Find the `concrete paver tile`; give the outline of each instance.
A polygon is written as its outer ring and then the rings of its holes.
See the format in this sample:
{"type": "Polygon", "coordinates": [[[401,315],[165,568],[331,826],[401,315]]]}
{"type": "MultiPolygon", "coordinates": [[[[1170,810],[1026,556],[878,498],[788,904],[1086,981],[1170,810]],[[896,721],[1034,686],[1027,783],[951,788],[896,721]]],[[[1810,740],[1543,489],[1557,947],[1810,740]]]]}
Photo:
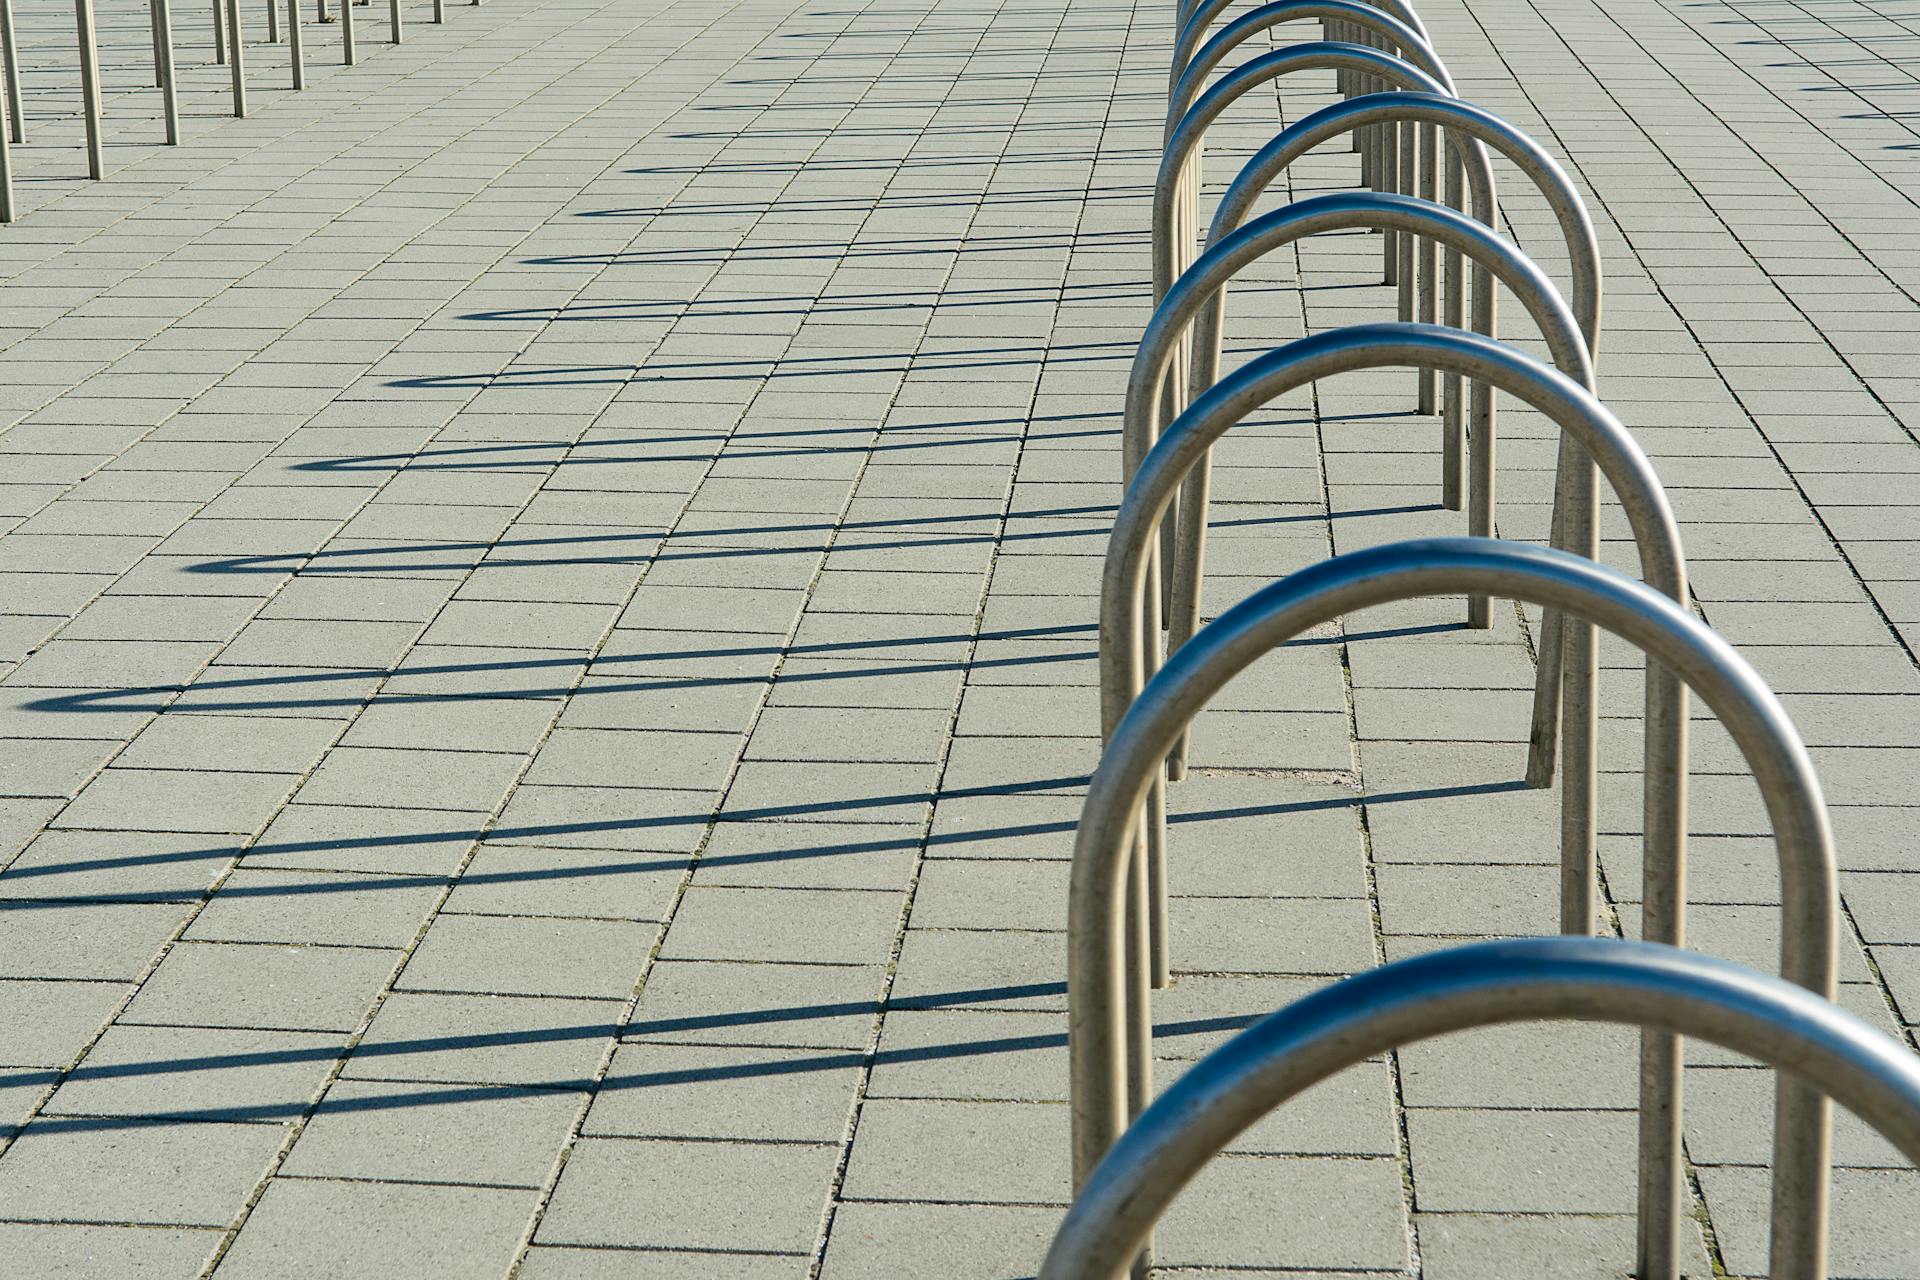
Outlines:
{"type": "Polygon", "coordinates": [[[578,1142],[537,1233],[543,1243],[742,1249],[757,1252],[805,1253],[817,1237],[825,1205],[825,1180],[837,1160],[836,1147],[780,1144],[695,1143],[590,1137],[578,1142]],[[623,1207],[635,1203],[647,1203],[653,1211],[638,1218],[623,1207]]]}
{"type": "Polygon", "coordinates": [[[486,1187],[423,1186],[397,1183],[275,1178],[249,1218],[248,1229],[223,1258],[221,1268],[237,1276],[282,1277],[336,1275],[339,1269],[384,1272],[391,1275],[476,1274],[508,1266],[535,1206],[535,1197],[528,1191],[486,1187]]]}

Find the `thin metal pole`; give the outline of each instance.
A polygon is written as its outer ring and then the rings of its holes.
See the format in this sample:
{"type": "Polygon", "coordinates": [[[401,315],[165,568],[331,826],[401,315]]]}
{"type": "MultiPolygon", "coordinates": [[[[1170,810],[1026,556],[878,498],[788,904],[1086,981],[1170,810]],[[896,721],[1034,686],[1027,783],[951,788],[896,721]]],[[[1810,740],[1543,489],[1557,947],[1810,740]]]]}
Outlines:
{"type": "Polygon", "coordinates": [[[159,24],[155,4],[150,0],[149,7],[150,32],[153,62],[153,83],[156,88],[162,87],[161,57],[159,24]]]}
{"type": "Polygon", "coordinates": [[[390,18],[391,44],[398,45],[403,42],[403,25],[401,0],[389,0],[390,18]]]}
{"type": "Polygon", "coordinates": [[[445,22],[445,0],[433,0],[433,16],[432,21],[437,24],[441,24],[445,22]]]}
{"type": "Polygon", "coordinates": [[[332,21],[327,5],[326,0],[316,0],[316,20],[321,23],[328,23],[332,21]]]}
{"type": "Polygon", "coordinates": [[[8,114],[12,142],[19,144],[26,143],[25,121],[19,75],[19,64],[12,4],[12,0],[0,0],[0,62],[4,63],[0,70],[6,81],[5,108],[8,114]]]}
{"type": "Polygon", "coordinates": [[[302,35],[299,12],[299,0],[286,0],[292,87],[296,90],[303,90],[305,86],[304,57],[302,35]]]}
{"type": "Polygon", "coordinates": [[[267,0],[266,7],[268,24],[267,43],[276,44],[280,42],[279,20],[276,0],[267,0]]]}
{"type": "Polygon", "coordinates": [[[215,60],[216,65],[224,65],[227,60],[227,50],[225,13],[223,7],[223,0],[212,0],[212,23],[215,60]]]}
{"type": "Polygon", "coordinates": [[[357,58],[353,16],[352,12],[353,0],[340,0],[340,17],[343,41],[343,64],[349,66],[355,65],[357,58]]]}
{"type": "Polygon", "coordinates": [[[241,12],[238,0],[225,0],[226,19],[230,68],[235,118],[244,118],[247,113],[244,74],[241,12]]]}
{"type": "Polygon", "coordinates": [[[15,220],[15,211],[11,169],[11,160],[8,121],[4,100],[0,100],[0,224],[9,224],[15,220]]]}
{"type": "Polygon", "coordinates": [[[162,97],[163,113],[166,141],[168,145],[178,145],[180,136],[175,64],[171,27],[170,0],[152,0],[151,9],[159,71],[158,82],[162,97]]]}
{"type": "MultiPolygon", "coordinates": [[[[1437,293],[1439,266],[1438,243],[1431,238],[1422,238],[1418,244],[1418,320],[1430,324],[1438,321],[1438,300],[1437,293]]],[[[1420,167],[1419,178],[1419,196],[1432,203],[1439,201],[1439,171],[1442,143],[1438,128],[1430,123],[1418,126],[1420,167]]],[[[1432,369],[1422,369],[1419,375],[1419,412],[1432,415],[1437,409],[1437,377],[1432,369]]]]}
{"type": "Polygon", "coordinates": [[[104,159],[101,134],[99,78],[95,37],[93,0],[76,0],[76,19],[86,138],[86,150],[89,176],[97,181],[104,176],[104,159]]]}

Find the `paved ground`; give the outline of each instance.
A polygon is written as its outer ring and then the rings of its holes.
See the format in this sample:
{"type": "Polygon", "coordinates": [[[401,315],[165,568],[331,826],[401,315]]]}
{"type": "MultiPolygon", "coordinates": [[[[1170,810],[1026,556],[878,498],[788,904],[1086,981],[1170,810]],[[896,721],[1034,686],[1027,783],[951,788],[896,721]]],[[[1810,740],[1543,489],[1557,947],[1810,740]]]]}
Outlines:
{"type": "MultiPolygon", "coordinates": [[[[1066,850],[1094,747],[1092,590],[1116,488],[1115,409],[1146,301],[1144,227],[1171,6],[1110,0],[491,1],[385,49],[370,18],[362,67],[328,67],[336,29],[308,26],[315,87],[287,94],[281,50],[249,49],[256,117],[227,121],[200,11],[180,17],[190,145],[159,150],[135,9],[103,15],[113,179],[81,185],[58,3],[21,0],[35,146],[18,151],[24,220],[0,236],[0,1027],[0,1275],[23,1276],[1027,1276],[1066,1199],[1061,934],[1066,850]]],[[[1701,609],[1783,692],[1823,771],[1846,872],[1845,1000],[1890,1031],[1920,1016],[1920,732],[1920,368],[1918,11],[1893,1],[1425,0],[1421,7],[1462,87],[1565,155],[1600,223],[1609,269],[1602,391],[1654,456],[1682,518],[1701,609]]],[[[1160,1002],[1164,1077],[1244,1020],[1328,978],[1455,938],[1550,928],[1554,797],[1518,786],[1530,659],[1522,617],[1470,635],[1444,602],[1375,614],[1263,663],[1202,724],[1196,777],[1175,789],[1178,983],[1160,1002]]],[[[1165,1227],[1161,1257],[1175,1273],[1614,1277],[1630,1259],[1631,1039],[1588,1031],[1515,1030],[1429,1046],[1356,1070],[1250,1134],[1165,1227]]],[[[1327,383],[1242,430],[1224,454],[1211,607],[1330,551],[1459,525],[1435,506],[1434,424],[1406,417],[1406,379],[1327,383]]],[[[1703,1231],[1691,1273],[1763,1271],[1768,1077],[1696,1050],[1688,1142],[1703,1231]]],[[[1765,821],[1723,735],[1698,725],[1693,934],[1706,949],[1770,965],[1777,925],[1765,821]]],[[[1373,243],[1341,236],[1273,261],[1231,308],[1237,349],[1386,312],[1373,243]]],[[[1836,1276],[1920,1276],[1920,1181],[1848,1121],[1838,1137],[1836,1276]]],[[[1610,911],[1633,928],[1637,676],[1608,650],[1604,858],[1610,911]]],[[[1541,422],[1509,412],[1502,531],[1540,537],[1551,445],[1541,422]]],[[[1329,91],[1316,79],[1240,109],[1211,176],[1329,91]]],[[[1510,181],[1515,233],[1554,271],[1560,262],[1542,206],[1510,181]]],[[[1351,186],[1351,157],[1328,152],[1295,188],[1351,186]]]]}

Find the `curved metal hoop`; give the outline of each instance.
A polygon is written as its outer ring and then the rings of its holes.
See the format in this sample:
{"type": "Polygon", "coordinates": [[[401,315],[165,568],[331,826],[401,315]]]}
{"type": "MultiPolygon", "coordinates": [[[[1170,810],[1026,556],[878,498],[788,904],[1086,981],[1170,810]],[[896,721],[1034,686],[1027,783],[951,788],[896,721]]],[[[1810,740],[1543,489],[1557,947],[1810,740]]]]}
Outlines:
{"type": "MultiPolygon", "coordinates": [[[[1418,597],[1480,591],[1555,607],[1606,629],[1649,654],[1648,750],[1659,749],[1658,733],[1684,737],[1684,723],[1659,725],[1651,670],[1667,670],[1700,695],[1736,743],[1761,790],[1774,832],[1782,886],[1781,970],[1786,979],[1830,997],[1835,985],[1838,889],[1833,850],[1821,791],[1810,760],[1782,706],[1753,670],[1726,642],[1667,596],[1586,559],[1551,549],[1486,539],[1444,538],[1388,545],[1334,557],[1277,581],[1230,609],[1169,659],[1117,722],[1090,785],[1076,836],[1069,905],[1069,999],[1074,1171],[1082,1182],[1151,1094],[1150,1000],[1141,897],[1147,860],[1136,849],[1141,818],[1173,742],[1212,697],[1257,658],[1312,628],[1360,609],[1418,597]]],[[[1776,1117],[1775,1210],[1781,1218],[1823,1211],[1827,1165],[1827,1113],[1824,1099],[1803,1083],[1782,1081],[1776,1117]]],[[[1677,1207],[1678,1046],[1670,1039],[1647,1046],[1648,1073],[1675,1103],[1660,1116],[1641,1116],[1677,1141],[1642,1152],[1642,1179],[1661,1188],[1656,1217],[1668,1241],[1677,1207]]],[[[1650,820],[1646,875],[1650,913],[1661,881],[1677,896],[1685,865],[1656,866],[1650,820]]],[[[1684,775],[1668,780],[1684,814],[1684,775]]],[[[1138,600],[1139,574],[1121,596],[1138,600]]],[[[1674,834],[1683,860],[1684,824],[1674,834]]]]}
{"type": "Polygon", "coordinates": [[[1238,66],[1212,85],[1170,125],[1155,185],[1152,226],[1154,299],[1160,298],[1186,263],[1176,263],[1176,197],[1189,161],[1203,143],[1207,128],[1233,102],[1259,85],[1296,72],[1312,70],[1347,70],[1369,75],[1404,88],[1447,94],[1451,87],[1405,60],[1359,44],[1313,41],[1275,49],[1238,66]]]}
{"type": "Polygon", "coordinates": [[[1170,87],[1166,121],[1167,135],[1192,104],[1207,76],[1237,47],[1259,33],[1293,21],[1342,22],[1377,39],[1390,41],[1399,48],[1397,55],[1445,86],[1448,93],[1454,92],[1452,79],[1424,32],[1362,0],[1271,0],[1234,20],[1196,50],[1182,51],[1176,48],[1175,65],[1180,70],[1170,87]]]}
{"type": "MultiPolygon", "coordinates": [[[[1766,1063],[1817,1085],[1879,1131],[1910,1161],[1920,1165],[1920,1061],[1906,1048],[1835,1005],[1788,983],[1728,962],[1654,944],[1608,940],[1554,938],[1485,943],[1430,953],[1348,978],[1267,1016],[1194,1065],[1131,1127],[1087,1179],[1056,1234],[1040,1272],[1041,1280],[1117,1280],[1146,1242],[1153,1225],[1208,1160],[1257,1119],[1334,1073],[1391,1049],[1443,1034],[1511,1022],[1556,1019],[1622,1023],[1699,1037],[1766,1063]]],[[[1796,1206],[1783,1222],[1776,1196],[1771,1276],[1805,1280],[1824,1275],[1825,1205],[1796,1206]]]]}
{"type": "MultiPolygon", "coordinates": [[[[1596,469],[1604,473],[1625,509],[1647,580],[1676,601],[1687,597],[1678,529],[1652,466],[1626,429],[1581,384],[1490,338],[1438,327],[1384,323],[1324,332],[1293,341],[1241,367],[1207,390],[1172,424],[1139,465],[1117,513],[1103,568],[1100,632],[1102,732],[1111,737],[1157,666],[1158,600],[1156,536],[1178,491],[1197,474],[1216,441],[1257,407],[1286,392],[1338,374],[1387,367],[1423,367],[1473,376],[1509,391],[1542,413],[1573,439],[1585,461],[1569,497],[1568,525],[1590,535],[1573,550],[1595,560],[1596,469]]],[[[1562,929],[1569,932],[1590,932],[1594,918],[1598,654],[1591,627],[1583,625],[1567,630],[1572,652],[1565,724],[1569,769],[1562,799],[1562,929]]],[[[1654,666],[1647,677],[1649,752],[1647,818],[1648,861],[1658,872],[1681,863],[1684,841],[1685,698],[1671,678],[1654,666]]],[[[1146,914],[1153,983],[1164,986],[1170,978],[1163,780],[1155,776],[1145,831],[1146,914]]],[[[1499,269],[1532,274],[1532,289],[1559,304],[1556,345],[1584,371],[1583,352],[1563,307],[1537,267],[1516,252],[1499,269]]],[[[1151,356],[1178,327],[1176,306],[1163,326],[1157,311],[1136,364],[1129,405],[1149,400],[1151,356]]],[[[1666,894],[1650,887],[1647,900],[1650,937],[1679,941],[1678,911],[1665,911],[1666,894]]],[[[1215,247],[1222,276],[1240,238],[1254,239],[1267,221],[1295,215],[1305,202],[1257,220],[1215,247]]],[[[1193,283],[1168,298],[1191,307],[1217,282],[1188,274],[1193,283]]],[[[1449,214],[1476,236],[1489,234],[1469,219],[1449,214]]],[[[1342,203],[1378,201],[1380,196],[1323,197],[1342,203]]],[[[1185,570],[1196,581],[1204,566],[1196,558],[1185,570]]],[[[1184,598],[1189,578],[1176,583],[1175,600],[1184,598]]]]}
{"type": "MultiPolygon", "coordinates": [[[[1474,194],[1474,215],[1491,226],[1498,220],[1491,200],[1483,210],[1476,183],[1475,153],[1484,165],[1487,147],[1511,161],[1544,196],[1560,227],[1571,267],[1571,304],[1594,361],[1598,358],[1603,300],[1602,265],[1595,231],[1582,197],[1562,167],[1533,139],[1490,111],[1452,96],[1423,92],[1390,91],[1332,104],[1291,125],[1248,160],[1220,200],[1207,236],[1209,245],[1230,233],[1248,217],[1260,196],[1287,167],[1326,140],[1393,120],[1436,125],[1451,138],[1468,137],[1481,147],[1452,147],[1448,176],[1448,202],[1457,205],[1463,156],[1467,188],[1474,194]]],[[[1527,773],[1528,783],[1541,788],[1552,783],[1560,706],[1558,691],[1564,642],[1556,615],[1544,620],[1527,773]]],[[[1462,425],[1459,378],[1450,376],[1445,382],[1443,495],[1449,507],[1457,507],[1467,434],[1462,425]]],[[[1459,254],[1449,251],[1447,269],[1448,325],[1463,327],[1459,254]]],[[[1470,413],[1473,430],[1491,433],[1495,411],[1491,389],[1476,383],[1470,413]]],[[[1201,354],[1190,374],[1195,392],[1216,374],[1203,363],[1209,347],[1203,337],[1195,342],[1201,354]]],[[[1563,450],[1559,460],[1554,507],[1557,513],[1572,457],[1563,450]]],[[[1472,279],[1476,305],[1483,295],[1484,273],[1476,268],[1472,279]]],[[[1219,323],[1218,307],[1199,324],[1219,323]]],[[[1169,635],[1171,646],[1184,641],[1184,632],[1169,635]]]]}
{"type": "MultiPolygon", "coordinates": [[[[1176,19],[1177,32],[1170,81],[1178,79],[1193,51],[1214,21],[1233,4],[1236,0],[1202,0],[1193,4],[1182,0],[1176,19]]],[[[1428,44],[1432,43],[1427,30],[1412,5],[1405,0],[1361,0],[1371,7],[1394,18],[1413,30],[1428,44]]]]}
{"type": "MultiPolygon", "coordinates": [[[[1485,223],[1438,204],[1401,195],[1362,193],[1309,198],[1255,219],[1213,243],[1179,281],[1148,325],[1150,337],[1164,310],[1183,334],[1193,321],[1191,392],[1197,397],[1216,382],[1220,353],[1220,314],[1230,278],[1251,261],[1315,232],[1366,228],[1395,231],[1410,238],[1435,242],[1473,261],[1481,285],[1476,298],[1474,331],[1493,339],[1494,277],[1520,298],[1546,340],[1555,366],[1590,390],[1595,379],[1585,342],[1568,307],[1539,266],[1485,223]]],[[[1198,622],[1208,503],[1211,450],[1198,461],[1182,495],[1177,524],[1168,634],[1169,649],[1185,642],[1198,622]]],[[[1495,440],[1490,416],[1474,436],[1469,532],[1483,537],[1493,535],[1495,440]]],[[[1487,600],[1478,597],[1469,605],[1469,625],[1482,629],[1492,622],[1487,600]]],[[[1154,401],[1137,402],[1130,385],[1125,423],[1130,423],[1137,403],[1150,410],[1154,401]]]]}

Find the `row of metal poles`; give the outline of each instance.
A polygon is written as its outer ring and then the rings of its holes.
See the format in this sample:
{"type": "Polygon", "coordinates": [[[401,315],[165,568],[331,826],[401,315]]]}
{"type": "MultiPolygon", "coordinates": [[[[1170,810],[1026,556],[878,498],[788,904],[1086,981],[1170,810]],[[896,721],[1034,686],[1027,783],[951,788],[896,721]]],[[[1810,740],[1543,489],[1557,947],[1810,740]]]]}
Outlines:
{"type": "MultiPolygon", "coordinates": [[[[0,224],[14,221],[16,214],[12,178],[11,147],[28,141],[19,63],[19,44],[13,0],[0,0],[0,79],[4,79],[4,93],[0,93],[0,224]]],[[[101,88],[93,0],[75,0],[77,52],[88,176],[96,181],[105,175],[101,88]]],[[[171,0],[148,0],[154,86],[160,91],[166,144],[178,145],[181,135],[176,77],[171,0]]],[[[211,0],[213,63],[229,66],[233,116],[241,119],[248,115],[241,0],[211,0]]],[[[299,0],[285,0],[284,28],[293,90],[305,89],[305,56],[299,0]]],[[[359,59],[353,8],[370,6],[371,0],[337,0],[343,65],[353,66],[359,59]]],[[[405,33],[402,0],[388,0],[388,31],[391,44],[401,44],[405,33]]],[[[278,0],[266,0],[267,44],[281,44],[283,25],[278,0]]],[[[336,21],[328,0],[314,0],[314,19],[322,24],[336,21]]],[[[445,22],[446,0],[433,0],[432,22],[445,22]]]]}
{"type": "Polygon", "coordinates": [[[1591,218],[1566,172],[1533,138],[1460,97],[1422,22],[1406,0],[1273,0],[1217,26],[1235,0],[1181,0],[1152,218],[1154,309],[1130,372],[1123,417],[1123,498],[1106,551],[1100,610],[1101,756],[1078,827],[1070,892],[1068,968],[1075,1201],[1042,1274],[1054,1280],[1147,1274],[1153,1221],[1203,1163],[1268,1110],[1334,1071],[1400,1043],[1470,1026],[1527,1018],[1588,1018],[1641,1024],[1637,1275],[1644,1280],[1677,1280],[1690,1199],[1681,1154],[1681,1035],[1698,1035],[1779,1065],[1770,1272],[1778,1280],[1825,1276],[1832,1095],[1920,1158],[1920,1065],[1905,1048],[1833,1007],[1838,929],[1836,862],[1822,792],[1802,742],[1778,700],[1736,650],[1692,615],[1678,527],[1650,459],[1595,393],[1603,271],[1591,218]],[[1562,773],[1559,938],[1461,949],[1361,975],[1276,1013],[1189,1071],[1158,1103],[1152,1099],[1151,992],[1171,982],[1165,787],[1184,777],[1191,721],[1258,657],[1356,610],[1417,598],[1466,596],[1468,627],[1490,627],[1495,596],[1542,608],[1526,778],[1541,787],[1562,773]],[[1417,370],[1418,412],[1440,412],[1443,504],[1466,511],[1467,532],[1340,555],[1278,580],[1201,627],[1212,446],[1266,403],[1323,379],[1391,368],[1417,370]],[[1737,744],[1766,801],[1781,868],[1781,980],[1679,951],[1684,942],[1688,694],[1697,693],[1737,744]],[[1309,334],[1221,373],[1221,338],[1228,285],[1251,264],[1310,235],[1380,232],[1386,281],[1397,286],[1398,319],[1309,334]],[[1644,653],[1643,943],[1597,938],[1598,627],[1644,653]],[[1561,432],[1548,548],[1495,538],[1496,394],[1515,396],[1561,432]],[[1305,71],[1335,72],[1342,99],[1289,125],[1243,164],[1201,226],[1201,172],[1208,127],[1250,90],[1305,71]],[[1500,232],[1493,155],[1514,167],[1553,210],[1570,261],[1567,292],[1500,232]],[[1356,150],[1364,192],[1307,197],[1256,215],[1256,204],[1308,152],[1341,141],[1356,150]],[[1625,511],[1644,582],[1597,564],[1600,477],[1625,511]],[[1524,307],[1550,354],[1546,363],[1497,340],[1497,285],[1524,307]],[[1300,21],[1320,24],[1320,37],[1228,61],[1249,39],[1300,21]]]}

